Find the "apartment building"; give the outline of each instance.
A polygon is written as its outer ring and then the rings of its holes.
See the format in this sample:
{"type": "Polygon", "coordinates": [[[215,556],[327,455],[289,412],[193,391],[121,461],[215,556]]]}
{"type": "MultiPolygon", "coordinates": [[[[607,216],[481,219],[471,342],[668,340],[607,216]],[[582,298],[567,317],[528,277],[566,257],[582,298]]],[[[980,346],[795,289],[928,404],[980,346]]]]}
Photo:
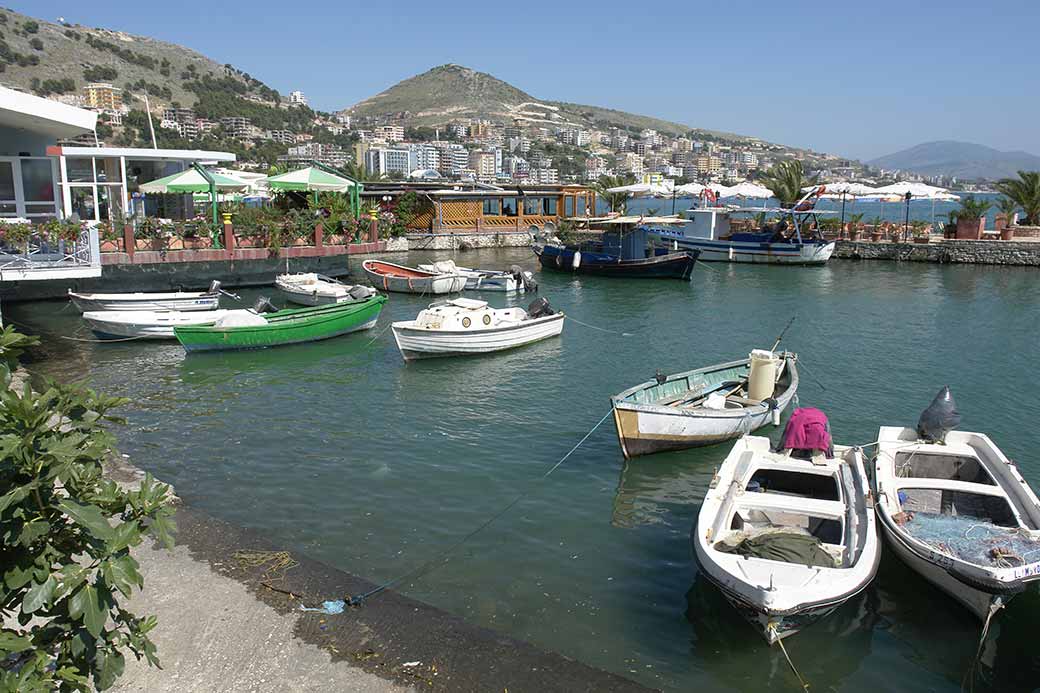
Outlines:
{"type": "Polygon", "coordinates": [[[477,179],[483,182],[493,182],[496,178],[496,156],[494,151],[486,150],[474,150],[469,153],[469,166],[475,173],[477,179]]]}
{"type": "Polygon", "coordinates": [[[237,139],[246,139],[252,137],[253,128],[250,119],[242,116],[220,118],[220,124],[227,135],[237,139]]]}
{"type": "Polygon", "coordinates": [[[376,139],[382,139],[389,143],[400,142],[404,140],[404,127],[400,125],[384,125],[374,128],[373,135],[376,139]]]}
{"type": "Polygon", "coordinates": [[[88,108],[96,110],[106,110],[117,111],[121,109],[123,105],[121,90],[108,83],[94,83],[86,85],[83,89],[83,97],[84,105],[88,108]]]}

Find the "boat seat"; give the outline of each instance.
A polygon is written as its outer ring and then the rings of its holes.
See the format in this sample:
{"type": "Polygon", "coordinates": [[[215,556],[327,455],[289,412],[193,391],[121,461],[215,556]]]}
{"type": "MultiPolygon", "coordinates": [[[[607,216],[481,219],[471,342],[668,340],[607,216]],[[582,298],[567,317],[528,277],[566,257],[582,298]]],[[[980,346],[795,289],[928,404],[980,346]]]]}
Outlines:
{"type": "Polygon", "coordinates": [[[762,404],[761,400],[756,400],[736,395],[731,395],[727,397],[727,401],[742,405],[746,407],[751,406],[756,406],[762,404]]]}
{"type": "Polygon", "coordinates": [[[695,397],[705,394],[704,385],[696,386],[679,393],[665,396],[650,403],[655,406],[670,406],[678,404],[695,397]]]}

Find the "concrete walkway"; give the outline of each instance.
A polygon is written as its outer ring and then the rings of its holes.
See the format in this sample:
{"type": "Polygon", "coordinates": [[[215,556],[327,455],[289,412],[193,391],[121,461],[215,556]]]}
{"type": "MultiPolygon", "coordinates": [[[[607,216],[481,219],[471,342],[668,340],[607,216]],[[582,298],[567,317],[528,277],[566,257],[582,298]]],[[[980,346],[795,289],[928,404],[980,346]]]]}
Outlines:
{"type": "Polygon", "coordinates": [[[414,690],[400,686],[343,661],[333,662],[328,652],[293,636],[300,615],[280,612],[256,598],[241,581],[214,572],[207,562],[194,559],[183,545],[169,552],[143,545],[134,551],[141,565],[146,587],[129,601],[129,609],[137,615],[156,614],[160,624],[152,634],[163,669],[157,669],[128,655],[126,670],[112,691],[190,691],[197,692],[337,691],[381,692],[414,690]]]}

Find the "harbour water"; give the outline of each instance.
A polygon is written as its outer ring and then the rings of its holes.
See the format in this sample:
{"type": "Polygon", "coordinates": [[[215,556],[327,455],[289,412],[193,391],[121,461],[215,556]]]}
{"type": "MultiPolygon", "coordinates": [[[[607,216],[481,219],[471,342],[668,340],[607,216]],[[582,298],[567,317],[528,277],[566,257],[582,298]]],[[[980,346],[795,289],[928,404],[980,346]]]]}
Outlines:
{"type": "MultiPolygon", "coordinates": [[[[228,521],[263,531],[278,543],[375,582],[394,578],[433,557],[525,491],[530,496],[458,550],[444,566],[397,589],[475,622],[664,690],[798,690],[785,661],[698,575],[689,535],[707,485],[728,445],[623,461],[609,418],[550,478],[538,479],[609,411],[608,396],[654,375],[727,360],[770,345],[791,316],[798,316],[783,344],[801,356],[800,403],[825,410],[838,443],[870,443],[881,424],[912,424],[942,384],[950,384],[968,430],[986,431],[1040,488],[1036,416],[1040,374],[1034,363],[1040,306],[1035,269],[837,261],[804,269],[699,264],[691,282],[614,280],[538,271],[541,295],[585,325],[569,321],[561,338],[497,356],[404,363],[385,328],[390,320],[411,318],[430,300],[393,294],[375,331],[329,341],[265,351],[186,355],[176,343],[95,344],[62,340],[59,335],[89,336],[64,301],[6,306],[4,317],[45,338],[31,365],[35,371],[63,379],[87,378],[92,386],[133,400],[123,411],[130,423],[118,431],[121,447],[135,463],[172,482],[186,502],[228,521]]],[[[878,578],[868,590],[818,625],[785,641],[789,653],[814,690],[960,690],[977,644],[981,623],[886,552],[878,578]]],[[[1040,684],[1040,652],[1034,640],[1040,600],[1034,588],[996,618],[973,683],[975,690],[1029,690],[1040,684]]],[[[466,266],[537,266],[528,250],[482,250],[455,258],[466,266]]],[[[491,294],[485,296],[495,307],[528,302],[491,294]]],[[[413,253],[394,261],[425,262],[430,254],[413,253]]]]}

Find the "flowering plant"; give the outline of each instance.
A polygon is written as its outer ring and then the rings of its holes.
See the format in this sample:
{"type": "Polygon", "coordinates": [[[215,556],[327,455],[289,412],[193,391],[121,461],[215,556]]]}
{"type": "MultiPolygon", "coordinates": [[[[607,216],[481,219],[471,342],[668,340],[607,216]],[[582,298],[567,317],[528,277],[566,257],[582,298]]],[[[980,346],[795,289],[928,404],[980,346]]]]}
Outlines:
{"type": "Polygon", "coordinates": [[[9,246],[22,246],[28,241],[32,234],[33,229],[31,224],[27,222],[16,222],[14,223],[0,222],[0,239],[9,246]]]}

